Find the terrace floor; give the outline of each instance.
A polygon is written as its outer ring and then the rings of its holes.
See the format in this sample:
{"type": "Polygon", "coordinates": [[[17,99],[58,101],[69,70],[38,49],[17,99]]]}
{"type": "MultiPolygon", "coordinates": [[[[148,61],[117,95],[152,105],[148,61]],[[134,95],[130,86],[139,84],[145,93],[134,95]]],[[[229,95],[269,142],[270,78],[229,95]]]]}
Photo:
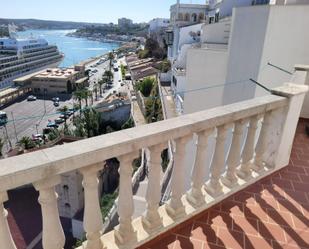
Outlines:
{"type": "Polygon", "coordinates": [[[265,249],[271,248],[278,249],[284,249],[309,248],[309,138],[305,133],[305,123],[309,124],[309,120],[300,120],[298,126],[291,157],[289,165],[285,168],[241,191],[211,208],[142,246],[138,249],[214,249],[232,248],[230,249],[243,248],[248,249],[252,248],[265,249]]]}

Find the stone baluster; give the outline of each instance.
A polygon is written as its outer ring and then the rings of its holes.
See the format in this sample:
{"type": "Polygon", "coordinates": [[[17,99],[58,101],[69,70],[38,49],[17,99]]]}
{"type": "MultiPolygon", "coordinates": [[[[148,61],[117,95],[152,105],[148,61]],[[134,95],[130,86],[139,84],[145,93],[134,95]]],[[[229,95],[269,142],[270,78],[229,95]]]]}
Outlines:
{"type": "Polygon", "coordinates": [[[84,188],[85,201],[84,210],[84,217],[83,224],[86,234],[87,241],[86,244],[85,249],[101,249],[104,247],[101,239],[103,224],[102,214],[100,208],[98,186],[99,184],[98,173],[103,167],[103,163],[100,163],[80,169],[80,171],[83,176],[83,180],[82,184],[84,188]]]}
{"type": "Polygon", "coordinates": [[[197,133],[198,138],[197,139],[196,147],[197,147],[196,151],[196,155],[192,175],[192,181],[191,186],[192,186],[190,191],[187,195],[187,199],[192,205],[197,207],[201,205],[206,201],[202,192],[202,188],[204,184],[204,178],[206,174],[207,176],[207,169],[208,169],[206,165],[207,157],[207,151],[208,139],[211,134],[213,131],[213,129],[209,129],[211,130],[208,130],[197,133]]]}
{"type": "Polygon", "coordinates": [[[206,184],[205,188],[208,193],[212,196],[215,197],[220,195],[223,193],[222,188],[222,186],[219,180],[225,163],[224,151],[225,143],[228,127],[227,125],[224,125],[217,127],[217,131],[216,144],[214,153],[211,164],[210,171],[210,179],[208,183],[206,184]]]}
{"type": "Polygon", "coordinates": [[[171,181],[171,197],[170,201],[166,207],[167,212],[172,218],[176,219],[181,216],[185,214],[185,209],[182,202],[181,198],[185,191],[185,184],[184,186],[185,180],[185,149],[188,142],[192,137],[191,135],[175,139],[175,145],[174,164],[172,172],[171,181]]]}
{"type": "Polygon", "coordinates": [[[1,248],[10,249],[16,249],[16,247],[10,232],[7,220],[8,213],[6,209],[4,207],[3,203],[7,201],[8,199],[7,193],[5,192],[1,192],[0,195],[0,213],[1,211],[0,218],[0,242],[1,248]]]}
{"type": "Polygon", "coordinates": [[[146,194],[147,208],[145,216],[143,218],[143,223],[147,230],[154,231],[162,226],[162,221],[158,212],[159,204],[161,196],[160,177],[162,168],[161,163],[162,162],[161,155],[162,150],[166,147],[166,144],[158,144],[160,145],[155,145],[149,148],[150,154],[150,159],[148,162],[148,167],[149,171],[148,178],[148,185],[146,194]]]}
{"type": "Polygon", "coordinates": [[[227,164],[227,170],[225,174],[222,178],[221,180],[223,184],[230,188],[235,187],[233,186],[237,185],[236,169],[240,164],[241,158],[241,141],[243,133],[245,121],[244,120],[240,120],[235,123],[233,134],[232,142],[230,147],[228,156],[226,164],[227,164]]]}
{"type": "Polygon", "coordinates": [[[251,167],[252,161],[254,154],[255,137],[257,128],[257,124],[259,119],[258,115],[251,117],[249,123],[247,135],[244,147],[242,152],[242,156],[241,165],[238,171],[237,170],[237,175],[241,178],[246,180],[250,178],[251,178],[251,167]]]}
{"type": "Polygon", "coordinates": [[[131,153],[119,157],[120,164],[119,171],[120,176],[119,191],[118,205],[119,225],[115,232],[115,238],[117,243],[123,245],[127,245],[136,240],[136,233],[133,228],[132,223],[132,217],[134,212],[134,208],[132,186],[132,175],[133,171],[132,164],[133,160],[138,157],[138,153],[131,153]]]}
{"type": "Polygon", "coordinates": [[[41,206],[42,214],[43,229],[42,242],[44,249],[63,249],[65,242],[65,236],[60,221],[57,203],[58,196],[54,189],[56,185],[60,184],[61,180],[60,176],[55,176],[39,181],[33,184],[36,190],[39,191],[39,202],[41,206]]]}
{"type": "Polygon", "coordinates": [[[266,151],[267,142],[267,138],[268,130],[269,129],[271,124],[270,125],[271,119],[272,111],[265,113],[262,123],[262,126],[258,140],[255,151],[255,156],[253,165],[251,167],[254,171],[259,172],[263,171],[264,167],[264,155],[266,151]]]}

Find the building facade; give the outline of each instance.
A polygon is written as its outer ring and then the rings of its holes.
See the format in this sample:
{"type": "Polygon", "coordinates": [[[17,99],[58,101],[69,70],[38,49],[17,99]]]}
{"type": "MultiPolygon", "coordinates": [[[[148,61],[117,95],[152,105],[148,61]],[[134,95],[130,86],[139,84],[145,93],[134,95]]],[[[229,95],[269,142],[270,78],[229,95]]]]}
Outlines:
{"type": "Polygon", "coordinates": [[[73,68],[53,68],[47,69],[35,74],[27,75],[18,79],[14,80],[14,83],[19,86],[26,86],[30,87],[35,94],[70,94],[78,88],[82,88],[88,86],[88,77],[85,71],[85,67],[77,65],[73,68]]]}
{"type": "Polygon", "coordinates": [[[118,26],[121,28],[127,28],[132,26],[133,25],[133,21],[130,19],[125,18],[122,18],[118,19],[118,26]]]}

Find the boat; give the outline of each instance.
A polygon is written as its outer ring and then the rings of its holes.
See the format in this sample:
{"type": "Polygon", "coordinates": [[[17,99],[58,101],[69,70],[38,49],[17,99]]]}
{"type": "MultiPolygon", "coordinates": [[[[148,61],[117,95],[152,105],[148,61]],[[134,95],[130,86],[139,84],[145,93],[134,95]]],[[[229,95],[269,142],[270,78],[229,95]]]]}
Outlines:
{"type": "Polygon", "coordinates": [[[37,38],[29,37],[31,38],[21,39],[17,38],[16,33],[13,28],[9,26],[9,37],[0,38],[0,91],[13,86],[13,80],[17,78],[34,72],[43,70],[43,69],[56,67],[63,61],[64,55],[59,51],[57,46],[48,44],[46,40],[41,38],[37,38]]]}

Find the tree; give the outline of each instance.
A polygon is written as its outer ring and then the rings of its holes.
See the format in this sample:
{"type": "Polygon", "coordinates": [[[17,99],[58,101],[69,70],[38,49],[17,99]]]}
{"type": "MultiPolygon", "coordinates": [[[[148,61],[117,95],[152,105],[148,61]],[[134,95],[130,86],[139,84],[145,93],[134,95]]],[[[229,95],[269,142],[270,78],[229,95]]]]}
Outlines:
{"type": "Polygon", "coordinates": [[[65,120],[64,129],[64,133],[65,135],[68,131],[67,121],[67,117],[66,113],[68,112],[69,108],[67,106],[63,106],[63,107],[57,109],[57,111],[58,111],[64,115],[64,122],[65,120]]]}
{"type": "Polygon", "coordinates": [[[35,143],[32,141],[30,137],[25,136],[21,138],[18,143],[19,143],[19,145],[23,147],[26,150],[30,149],[35,147],[35,143]]]}
{"type": "Polygon", "coordinates": [[[100,96],[102,93],[102,87],[100,84],[100,88],[98,83],[95,83],[93,87],[93,91],[95,95],[95,99],[97,102],[98,98],[98,87],[100,90],[100,96]]]}
{"type": "Polygon", "coordinates": [[[103,80],[98,81],[99,87],[100,97],[102,97],[102,87],[104,83],[105,85],[105,81],[102,79],[103,80]]]}
{"type": "Polygon", "coordinates": [[[114,76],[111,70],[107,70],[109,71],[105,71],[103,75],[103,77],[109,78],[108,79],[108,81],[112,81],[110,80],[113,79],[114,76]]]}
{"type": "Polygon", "coordinates": [[[0,158],[3,157],[2,151],[4,146],[4,142],[2,138],[0,138],[0,158]]]}
{"type": "Polygon", "coordinates": [[[136,85],[138,90],[142,92],[141,93],[146,97],[150,97],[149,96],[153,87],[155,83],[155,79],[153,78],[148,77],[146,78],[141,82],[136,85]]]}
{"type": "Polygon", "coordinates": [[[73,98],[77,100],[78,100],[79,104],[79,108],[81,112],[82,105],[82,101],[84,98],[85,94],[84,90],[81,89],[76,91],[73,93],[73,98]]]}
{"type": "Polygon", "coordinates": [[[111,71],[112,65],[112,63],[115,57],[114,58],[114,53],[113,52],[109,52],[108,54],[109,64],[109,71],[111,71]]]}
{"type": "Polygon", "coordinates": [[[100,128],[101,118],[99,113],[93,108],[89,108],[89,109],[84,110],[81,117],[76,118],[73,123],[75,127],[74,134],[75,132],[75,136],[82,137],[92,137],[100,135],[100,128]]]}

